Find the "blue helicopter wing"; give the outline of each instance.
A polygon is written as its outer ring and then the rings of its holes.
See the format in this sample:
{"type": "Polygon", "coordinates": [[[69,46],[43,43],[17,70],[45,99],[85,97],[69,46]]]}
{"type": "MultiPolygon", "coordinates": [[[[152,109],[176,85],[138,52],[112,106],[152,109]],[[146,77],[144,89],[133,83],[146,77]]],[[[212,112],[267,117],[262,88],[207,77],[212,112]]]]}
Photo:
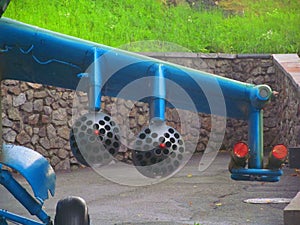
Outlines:
{"type": "MultiPolygon", "coordinates": [[[[261,101],[263,104],[255,104],[260,107],[269,100],[270,94],[265,98],[257,98],[257,93],[260,93],[260,87],[254,85],[233,80],[154,59],[125,51],[46,30],[9,19],[3,17],[0,21],[0,76],[2,80],[9,79],[32,82],[60,87],[74,90],[78,90],[78,85],[81,80],[84,79],[90,66],[96,59],[100,62],[102,69],[102,75],[104,80],[101,92],[102,95],[111,96],[117,96],[121,89],[135,80],[153,76],[153,71],[154,65],[160,64],[164,66],[166,72],[164,77],[173,82],[186,91],[195,104],[196,111],[247,120],[249,109],[253,104],[253,96],[256,96],[254,101],[261,101]],[[212,112],[211,108],[213,103],[224,102],[224,106],[212,112]],[[98,54],[95,59],[95,52],[98,54]]],[[[189,106],[176,91],[167,92],[167,97],[171,102],[175,102],[177,107],[190,110],[189,106]]],[[[168,105],[172,108],[173,104],[168,105]]]]}

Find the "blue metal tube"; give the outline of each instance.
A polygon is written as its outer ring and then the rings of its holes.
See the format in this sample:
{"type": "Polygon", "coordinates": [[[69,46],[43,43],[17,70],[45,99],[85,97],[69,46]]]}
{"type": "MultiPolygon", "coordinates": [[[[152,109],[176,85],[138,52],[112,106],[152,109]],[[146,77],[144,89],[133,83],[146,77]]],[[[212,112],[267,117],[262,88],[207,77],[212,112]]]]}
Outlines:
{"type": "Polygon", "coordinates": [[[248,143],[250,151],[250,156],[248,166],[249,168],[262,169],[263,167],[263,110],[250,107],[249,111],[248,128],[248,143]]]}
{"type": "Polygon", "coordinates": [[[101,108],[101,98],[102,78],[100,65],[100,61],[98,60],[100,56],[98,49],[95,46],[94,48],[94,61],[92,65],[91,71],[88,76],[89,76],[89,82],[90,80],[89,87],[89,109],[92,110],[99,111],[101,108]]]}
{"type": "MultiPolygon", "coordinates": [[[[23,225],[45,225],[45,224],[37,222],[33,220],[23,217],[7,211],[2,209],[0,209],[0,220],[1,218],[2,217],[6,219],[6,220],[15,222],[19,223],[23,225]]],[[[1,223],[1,219],[0,221],[0,225],[2,225],[1,223]]]]}
{"type": "Polygon", "coordinates": [[[247,175],[239,174],[232,174],[231,177],[233,180],[244,181],[252,181],[269,182],[278,182],[280,180],[280,176],[269,176],[271,175],[265,176],[259,176],[255,177],[247,175]]]}
{"type": "Polygon", "coordinates": [[[282,170],[278,169],[277,170],[261,169],[249,169],[241,168],[239,169],[232,169],[232,174],[246,175],[250,175],[267,176],[281,176],[283,174],[282,170]]]}
{"type": "Polygon", "coordinates": [[[19,202],[29,211],[31,215],[34,215],[38,217],[43,223],[47,224],[50,222],[50,218],[44,210],[43,212],[42,206],[39,202],[28,193],[12,176],[8,171],[0,169],[0,184],[2,184],[19,202]]]}
{"type": "Polygon", "coordinates": [[[165,81],[163,65],[161,64],[159,64],[156,69],[154,79],[153,96],[151,104],[151,111],[150,109],[151,114],[150,117],[153,118],[158,118],[163,121],[165,120],[165,114],[166,106],[165,102],[166,96],[166,81],[165,81]]]}
{"type": "Polygon", "coordinates": [[[277,182],[280,180],[280,176],[282,176],[283,172],[283,171],[279,169],[275,170],[263,169],[249,169],[241,168],[239,169],[232,169],[232,173],[231,178],[235,180],[239,180],[250,181],[252,180],[270,182],[277,182]]]}

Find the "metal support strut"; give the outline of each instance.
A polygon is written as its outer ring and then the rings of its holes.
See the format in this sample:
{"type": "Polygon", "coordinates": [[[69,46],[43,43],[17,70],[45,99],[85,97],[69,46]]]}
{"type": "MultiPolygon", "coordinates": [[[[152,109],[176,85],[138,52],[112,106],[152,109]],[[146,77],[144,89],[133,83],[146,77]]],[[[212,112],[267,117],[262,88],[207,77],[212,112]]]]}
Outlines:
{"type": "Polygon", "coordinates": [[[97,48],[95,46],[94,51],[94,61],[92,65],[91,71],[88,76],[89,76],[89,109],[92,111],[99,111],[101,108],[101,96],[102,80],[100,62],[100,60],[98,60],[99,56],[99,52],[97,48]]]}
{"type": "Polygon", "coordinates": [[[165,121],[165,115],[166,105],[165,101],[166,95],[166,85],[164,73],[165,72],[162,64],[158,64],[154,75],[154,80],[153,95],[150,107],[150,118],[156,118],[165,121]]]}
{"type": "Polygon", "coordinates": [[[26,225],[38,225],[45,224],[50,225],[51,223],[50,217],[47,214],[42,208],[42,204],[39,202],[26,191],[26,189],[21,186],[13,177],[7,170],[3,170],[1,163],[0,166],[0,184],[4,186],[31,214],[36,216],[44,223],[39,223],[35,221],[25,218],[9,212],[5,210],[0,210],[0,217],[20,223],[26,225]]]}
{"type": "Polygon", "coordinates": [[[263,167],[263,115],[263,110],[258,109],[254,108],[251,107],[249,115],[248,126],[248,140],[250,151],[250,155],[248,167],[251,168],[262,169],[263,167]]]}

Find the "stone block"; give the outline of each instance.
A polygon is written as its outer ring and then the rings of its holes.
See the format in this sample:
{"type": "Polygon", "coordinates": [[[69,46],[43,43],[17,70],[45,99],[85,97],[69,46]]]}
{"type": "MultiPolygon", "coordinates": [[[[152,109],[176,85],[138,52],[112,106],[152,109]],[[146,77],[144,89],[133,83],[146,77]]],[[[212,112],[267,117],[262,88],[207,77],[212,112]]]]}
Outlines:
{"type": "Polygon", "coordinates": [[[284,225],[299,225],[300,217],[300,192],[298,192],[298,193],[292,200],[284,209],[284,225]]]}
{"type": "Polygon", "coordinates": [[[16,139],[19,144],[23,145],[29,143],[31,139],[29,135],[24,131],[23,130],[17,135],[16,139]]]}
{"type": "Polygon", "coordinates": [[[45,98],[47,96],[47,92],[43,90],[44,91],[38,91],[34,92],[34,97],[37,98],[45,98]]]}
{"type": "Polygon", "coordinates": [[[3,131],[3,138],[6,142],[11,143],[15,142],[15,141],[17,134],[15,131],[9,128],[3,128],[2,133],[3,131]]]}
{"type": "Polygon", "coordinates": [[[43,100],[42,99],[38,99],[34,101],[33,106],[34,110],[39,112],[43,111],[43,100]]]}
{"type": "Polygon", "coordinates": [[[29,116],[28,119],[28,123],[31,125],[36,125],[38,123],[39,119],[39,114],[33,114],[29,116]]]}
{"type": "Polygon", "coordinates": [[[17,108],[9,108],[7,111],[8,118],[12,120],[17,121],[21,119],[20,114],[17,108]]]}
{"type": "Polygon", "coordinates": [[[21,93],[17,96],[14,96],[13,99],[13,106],[16,107],[17,107],[24,104],[26,101],[26,97],[25,93],[21,93]]]}
{"type": "Polygon", "coordinates": [[[31,102],[26,102],[21,106],[22,107],[20,108],[26,112],[31,113],[33,110],[33,103],[31,102]]]}

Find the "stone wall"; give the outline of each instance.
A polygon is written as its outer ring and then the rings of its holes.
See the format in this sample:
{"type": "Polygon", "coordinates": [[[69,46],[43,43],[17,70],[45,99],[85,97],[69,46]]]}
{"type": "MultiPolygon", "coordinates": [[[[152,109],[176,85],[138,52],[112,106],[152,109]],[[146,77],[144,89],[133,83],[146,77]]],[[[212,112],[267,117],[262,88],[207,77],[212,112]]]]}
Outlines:
{"type": "MultiPolygon", "coordinates": [[[[2,82],[3,128],[3,138],[5,142],[29,147],[39,152],[47,158],[56,170],[78,168],[78,163],[70,151],[69,142],[69,130],[72,124],[72,111],[74,92],[60,88],[48,87],[36,84],[8,80],[2,82]]],[[[256,84],[267,84],[280,93],[279,97],[273,100],[265,109],[265,127],[265,147],[270,148],[275,144],[282,143],[292,147],[299,145],[300,124],[299,120],[300,110],[299,86],[284,68],[280,66],[280,62],[276,61],[272,55],[238,55],[216,54],[172,53],[147,53],[146,55],[156,58],[238,80],[256,84]]],[[[149,114],[148,104],[138,103],[132,109],[129,101],[112,98],[103,97],[102,107],[106,112],[110,113],[114,105],[119,105],[120,112],[117,116],[117,123],[124,123],[123,111],[129,110],[129,124],[132,132],[136,134],[148,124],[149,114]]],[[[247,122],[233,119],[227,119],[227,126],[222,149],[230,149],[236,141],[247,140],[247,122]]],[[[197,151],[202,151],[207,147],[211,126],[211,116],[199,113],[201,127],[191,127],[200,132],[197,151]]],[[[178,111],[168,109],[166,115],[168,124],[184,133],[184,129],[178,121],[178,111]]],[[[118,157],[123,160],[130,159],[130,155],[124,147],[118,157]]],[[[80,104],[87,104],[87,97],[84,93],[79,95],[80,104]]],[[[189,139],[197,140],[198,138],[192,135],[189,139]]],[[[185,112],[186,117],[189,117],[189,113],[185,112]]],[[[193,125],[193,120],[188,123],[193,125]]]]}

